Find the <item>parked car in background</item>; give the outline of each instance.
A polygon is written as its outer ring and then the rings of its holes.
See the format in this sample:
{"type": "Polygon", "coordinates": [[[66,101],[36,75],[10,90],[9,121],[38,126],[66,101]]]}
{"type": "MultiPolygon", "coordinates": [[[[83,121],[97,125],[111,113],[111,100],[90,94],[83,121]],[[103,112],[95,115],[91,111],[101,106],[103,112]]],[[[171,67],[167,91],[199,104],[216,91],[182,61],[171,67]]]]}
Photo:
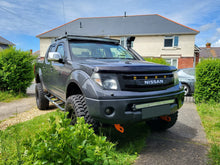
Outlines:
{"type": "Polygon", "coordinates": [[[195,68],[187,68],[183,69],[178,70],[177,74],[178,72],[179,81],[181,82],[185,92],[185,95],[189,95],[193,93],[194,93],[195,79],[195,68]]]}

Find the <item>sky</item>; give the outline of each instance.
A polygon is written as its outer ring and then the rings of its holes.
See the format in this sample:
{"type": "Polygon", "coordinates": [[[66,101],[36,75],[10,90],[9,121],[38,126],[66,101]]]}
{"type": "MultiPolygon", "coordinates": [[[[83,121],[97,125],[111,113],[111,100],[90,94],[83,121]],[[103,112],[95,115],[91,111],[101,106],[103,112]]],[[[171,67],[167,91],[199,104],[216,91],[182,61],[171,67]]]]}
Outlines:
{"type": "Polygon", "coordinates": [[[56,27],[80,17],[91,17],[114,16],[123,16],[125,11],[127,15],[159,14],[172,20],[200,31],[200,32],[196,37],[195,44],[203,48],[208,41],[214,46],[220,47],[220,0],[145,0],[0,0],[0,36],[1,36],[14,43],[18,49],[28,50],[32,49],[34,52],[40,49],[40,40],[35,36],[56,27]]]}

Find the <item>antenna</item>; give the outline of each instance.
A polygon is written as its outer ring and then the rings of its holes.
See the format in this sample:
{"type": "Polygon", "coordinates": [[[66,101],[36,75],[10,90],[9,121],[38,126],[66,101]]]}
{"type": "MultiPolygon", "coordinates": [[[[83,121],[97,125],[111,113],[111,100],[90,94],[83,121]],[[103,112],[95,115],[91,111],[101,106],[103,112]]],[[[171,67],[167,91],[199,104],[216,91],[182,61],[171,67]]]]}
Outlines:
{"type": "MultiPolygon", "coordinates": [[[[65,5],[64,0],[62,0],[63,6],[63,14],[64,20],[64,24],[66,23],[65,16],[65,5]]],[[[64,25],[64,29],[65,31],[64,35],[68,36],[67,35],[66,25],[64,25]]]]}

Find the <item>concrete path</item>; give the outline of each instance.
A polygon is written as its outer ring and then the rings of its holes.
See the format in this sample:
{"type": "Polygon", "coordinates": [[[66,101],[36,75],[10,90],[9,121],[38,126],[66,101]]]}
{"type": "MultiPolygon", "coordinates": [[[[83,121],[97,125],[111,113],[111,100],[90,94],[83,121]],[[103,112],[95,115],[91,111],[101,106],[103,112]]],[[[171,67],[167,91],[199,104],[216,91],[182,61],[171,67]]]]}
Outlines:
{"type": "Polygon", "coordinates": [[[10,102],[11,103],[4,103],[0,102],[0,121],[14,116],[17,114],[15,113],[19,113],[27,111],[36,106],[35,95],[34,96],[35,88],[35,84],[32,84],[27,90],[28,98],[25,98],[10,102]]]}
{"type": "Polygon", "coordinates": [[[168,130],[164,132],[154,132],[147,138],[146,142],[146,146],[141,153],[139,158],[134,165],[171,165],[169,164],[176,165],[206,165],[208,161],[207,156],[208,145],[205,133],[204,132],[204,128],[202,127],[200,118],[196,110],[196,107],[194,103],[187,103],[187,101],[179,111],[179,117],[177,123],[173,127],[168,130]]]}

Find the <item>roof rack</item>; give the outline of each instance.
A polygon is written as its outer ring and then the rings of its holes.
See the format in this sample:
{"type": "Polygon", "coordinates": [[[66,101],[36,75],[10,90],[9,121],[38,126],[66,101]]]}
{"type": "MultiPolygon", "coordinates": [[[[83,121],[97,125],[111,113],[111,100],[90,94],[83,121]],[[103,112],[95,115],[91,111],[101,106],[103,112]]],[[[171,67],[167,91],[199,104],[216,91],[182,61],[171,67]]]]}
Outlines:
{"type": "Polygon", "coordinates": [[[55,41],[63,39],[72,40],[78,40],[93,41],[104,42],[108,42],[116,44],[119,44],[120,42],[119,40],[107,38],[96,37],[90,36],[85,36],[69,35],[65,35],[60,37],[59,37],[55,39],[55,41]]]}

